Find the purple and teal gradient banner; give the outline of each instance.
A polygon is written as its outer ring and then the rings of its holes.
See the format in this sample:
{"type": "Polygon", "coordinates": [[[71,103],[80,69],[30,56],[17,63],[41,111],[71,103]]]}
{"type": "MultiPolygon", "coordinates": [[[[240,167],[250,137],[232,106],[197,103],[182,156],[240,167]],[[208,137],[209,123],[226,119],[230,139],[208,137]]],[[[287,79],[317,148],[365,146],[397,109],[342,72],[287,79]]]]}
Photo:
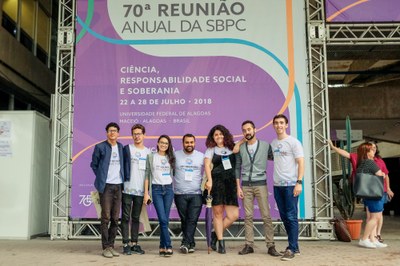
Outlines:
{"type": "MultiPolygon", "coordinates": [[[[259,138],[270,142],[276,136],[270,122],[275,114],[283,112],[290,118],[290,133],[307,143],[308,139],[301,134],[308,131],[307,105],[305,29],[303,12],[293,12],[304,8],[304,4],[299,1],[263,0],[227,1],[211,0],[207,1],[165,0],[152,1],[136,0],[77,0],[77,32],[74,104],[74,122],[71,218],[96,218],[96,213],[90,198],[90,191],[94,190],[94,175],[89,166],[94,145],[106,138],[105,125],[112,121],[120,123],[120,142],[125,145],[131,143],[130,129],[133,124],[140,123],[146,127],[145,145],[154,150],[158,136],[162,134],[170,134],[175,150],[182,149],[181,137],[188,132],[197,136],[196,149],[205,152],[205,137],[215,124],[224,124],[234,135],[236,140],[241,138],[241,123],[251,118],[257,126],[259,138]]],[[[272,163],[269,163],[268,180],[272,217],[277,218],[278,214],[272,193],[272,163]]],[[[312,215],[308,207],[312,201],[305,195],[300,206],[304,218],[312,215]]],[[[157,217],[151,205],[148,210],[151,218],[157,217]]],[[[179,218],[174,205],[170,218],[179,218]]],[[[256,205],[254,217],[260,218],[256,205]]],[[[244,209],[239,212],[244,218],[244,209]]]]}
{"type": "Polygon", "coordinates": [[[326,21],[335,23],[336,22],[340,23],[347,22],[363,22],[367,23],[382,22],[400,22],[400,0],[326,0],[325,3],[326,17],[326,21]]]}

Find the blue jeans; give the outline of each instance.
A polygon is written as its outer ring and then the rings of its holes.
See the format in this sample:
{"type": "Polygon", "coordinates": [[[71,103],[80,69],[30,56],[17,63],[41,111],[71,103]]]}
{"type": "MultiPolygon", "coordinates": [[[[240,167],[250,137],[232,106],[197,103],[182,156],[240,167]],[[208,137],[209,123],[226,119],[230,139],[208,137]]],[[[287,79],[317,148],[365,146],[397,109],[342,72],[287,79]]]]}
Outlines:
{"type": "Polygon", "coordinates": [[[181,221],[181,227],[183,238],[181,244],[190,247],[195,247],[195,242],[194,237],[196,230],[198,220],[200,213],[202,209],[202,194],[185,194],[181,195],[175,194],[175,202],[181,221]]]}
{"type": "Polygon", "coordinates": [[[274,195],[279,211],[281,219],[284,225],[285,229],[287,233],[289,245],[287,248],[294,252],[299,251],[298,240],[298,197],[294,197],[293,192],[295,186],[286,186],[288,187],[280,186],[274,186],[274,195]]]}
{"type": "Polygon", "coordinates": [[[172,184],[168,185],[158,185],[152,184],[152,193],[153,203],[157,213],[160,229],[160,244],[159,248],[172,248],[170,236],[169,231],[169,216],[171,207],[173,200],[174,195],[172,187],[172,184]]]}

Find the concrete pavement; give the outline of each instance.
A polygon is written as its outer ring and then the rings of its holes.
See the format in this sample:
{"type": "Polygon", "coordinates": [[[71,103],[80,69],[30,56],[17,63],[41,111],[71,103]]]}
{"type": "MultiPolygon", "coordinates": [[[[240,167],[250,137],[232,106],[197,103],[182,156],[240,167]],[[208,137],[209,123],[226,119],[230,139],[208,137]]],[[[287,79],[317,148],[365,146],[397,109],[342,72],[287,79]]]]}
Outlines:
{"type": "MultiPolygon", "coordinates": [[[[372,250],[359,247],[356,240],[349,243],[334,241],[300,241],[301,256],[297,256],[291,261],[284,262],[277,258],[267,255],[264,242],[256,241],[255,253],[242,256],[237,254],[244,244],[240,241],[226,241],[227,254],[223,255],[215,252],[207,254],[206,241],[198,241],[195,254],[181,254],[178,249],[179,244],[176,240],[173,244],[175,253],[171,258],[159,257],[158,252],[158,241],[144,241],[140,243],[146,254],[142,255],[121,256],[116,258],[108,259],[101,256],[101,249],[100,240],[57,240],[51,241],[47,236],[30,240],[0,240],[0,265],[134,265],[188,265],[192,266],[199,265],[293,265],[380,265],[384,266],[395,265],[400,265],[400,217],[385,216],[384,226],[382,236],[389,246],[385,248],[372,250]]],[[[277,250],[282,250],[287,246],[287,241],[276,241],[277,250]]],[[[120,241],[116,247],[118,251],[123,251],[120,241]]]]}

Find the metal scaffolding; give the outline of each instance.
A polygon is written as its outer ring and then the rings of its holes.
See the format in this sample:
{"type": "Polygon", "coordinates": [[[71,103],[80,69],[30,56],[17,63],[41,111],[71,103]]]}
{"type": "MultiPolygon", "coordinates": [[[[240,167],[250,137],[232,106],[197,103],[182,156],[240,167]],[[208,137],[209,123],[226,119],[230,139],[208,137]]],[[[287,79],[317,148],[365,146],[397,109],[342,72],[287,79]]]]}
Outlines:
{"type": "Polygon", "coordinates": [[[69,218],[70,207],[71,169],[72,165],[71,161],[73,128],[73,101],[74,79],[74,68],[75,12],[75,0],[60,0],[59,5],[57,55],[56,83],[55,94],[53,103],[52,124],[53,128],[52,145],[52,166],[50,216],[51,221],[50,230],[51,239],[61,238],[64,239],[69,239],[69,229],[71,225],[69,218]]]}
{"type": "Polygon", "coordinates": [[[326,43],[326,33],[324,2],[323,0],[307,0],[307,23],[309,72],[308,76],[309,84],[310,131],[311,142],[311,146],[312,184],[313,199],[314,221],[309,221],[314,229],[312,237],[320,239],[329,239],[333,238],[333,233],[332,226],[329,221],[333,216],[332,185],[330,162],[330,150],[326,143],[326,139],[328,139],[330,130],[329,125],[329,110],[327,72],[326,43]]]}
{"type": "MultiPolygon", "coordinates": [[[[313,207],[314,219],[300,222],[300,239],[333,239],[332,225],[328,222],[333,216],[331,165],[330,151],[326,141],[329,137],[329,116],[326,49],[330,45],[400,44],[400,24],[325,24],[324,0],[306,0],[307,35],[308,39],[307,45],[309,72],[308,76],[309,84],[309,109],[311,149],[313,207]]],[[[50,229],[51,239],[72,239],[101,238],[98,228],[100,222],[96,220],[73,220],[69,219],[70,207],[71,168],[73,125],[74,60],[75,20],[75,0],[60,0],[59,5],[56,85],[53,109],[52,174],[50,215],[51,223],[50,229]]],[[[236,230],[228,232],[230,239],[244,239],[244,227],[243,222],[236,222],[236,230]]],[[[274,222],[275,235],[278,239],[285,237],[284,228],[280,222],[274,222]]],[[[153,239],[158,238],[158,232],[157,221],[152,221],[153,232],[143,235],[144,238],[153,239]]],[[[262,221],[257,221],[254,225],[256,239],[263,239],[262,228],[262,221]]],[[[200,222],[196,237],[204,240],[204,224],[200,222]]],[[[180,238],[180,234],[170,229],[172,239],[180,238]]],[[[178,221],[172,221],[171,227],[177,226],[178,221]]]]}

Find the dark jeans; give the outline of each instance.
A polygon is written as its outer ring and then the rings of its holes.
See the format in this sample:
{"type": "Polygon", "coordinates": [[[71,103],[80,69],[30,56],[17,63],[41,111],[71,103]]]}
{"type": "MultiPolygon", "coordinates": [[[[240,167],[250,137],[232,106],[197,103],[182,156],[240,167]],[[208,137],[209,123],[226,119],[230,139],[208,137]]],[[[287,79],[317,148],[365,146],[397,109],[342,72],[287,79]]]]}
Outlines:
{"type": "Polygon", "coordinates": [[[101,215],[101,222],[100,229],[102,237],[102,248],[114,247],[114,244],[117,233],[119,215],[120,215],[122,192],[122,184],[106,184],[104,192],[99,194],[100,196],[100,204],[102,208],[101,215]]]}
{"type": "Polygon", "coordinates": [[[202,194],[189,194],[179,195],[175,194],[175,204],[177,208],[181,221],[181,228],[183,237],[182,241],[182,245],[190,246],[191,247],[195,247],[195,242],[194,237],[196,229],[199,216],[202,209],[202,194]]]}
{"type": "Polygon", "coordinates": [[[298,240],[298,197],[294,197],[293,192],[295,186],[289,186],[285,187],[281,186],[274,186],[274,195],[276,203],[278,207],[281,219],[285,227],[287,233],[289,245],[288,248],[293,252],[299,251],[298,240]]]}
{"type": "Polygon", "coordinates": [[[136,243],[138,242],[139,226],[139,219],[143,204],[143,196],[139,196],[122,193],[122,212],[121,227],[123,242],[124,244],[129,243],[129,241],[136,243]],[[129,239],[129,222],[131,219],[131,236],[129,239]]]}
{"type": "Polygon", "coordinates": [[[160,244],[159,248],[172,248],[170,236],[169,231],[169,216],[171,207],[173,200],[174,194],[172,189],[172,185],[158,185],[152,184],[152,194],[154,206],[156,210],[160,227],[160,244]]]}

